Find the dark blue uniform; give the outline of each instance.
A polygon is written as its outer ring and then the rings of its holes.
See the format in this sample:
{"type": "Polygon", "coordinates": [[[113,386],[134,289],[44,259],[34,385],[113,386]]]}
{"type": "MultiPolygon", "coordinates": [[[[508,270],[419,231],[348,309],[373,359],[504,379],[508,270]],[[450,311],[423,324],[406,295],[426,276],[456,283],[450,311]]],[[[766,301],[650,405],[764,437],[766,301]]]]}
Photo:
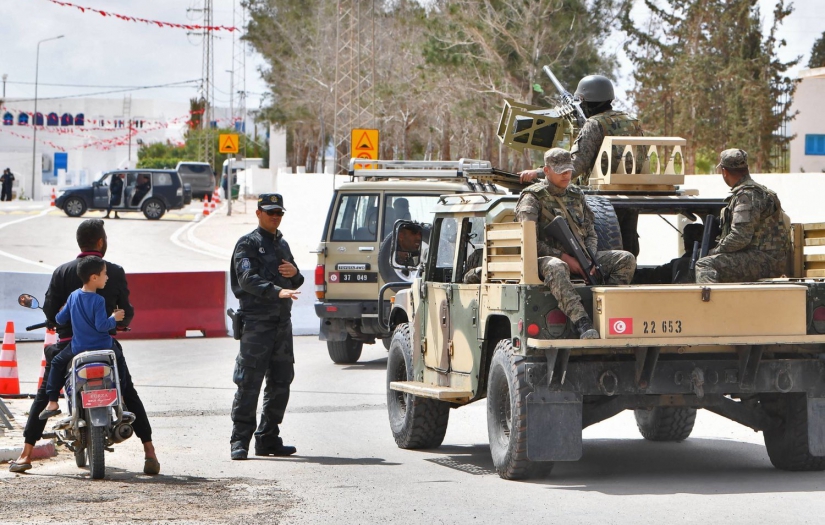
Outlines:
{"type": "Polygon", "coordinates": [[[238,387],[232,407],[233,430],[231,437],[232,449],[242,448],[247,450],[254,432],[257,450],[273,450],[283,446],[279,430],[289,398],[290,386],[294,376],[294,364],[291,317],[292,299],[279,299],[281,289],[299,289],[305,278],[299,273],[290,279],[281,275],[277,267],[285,261],[297,266],[287,243],[280,232],[273,234],[260,228],[240,238],[235,247],[230,273],[232,291],[240,302],[240,312],[245,320],[233,378],[238,387]],[[261,421],[256,430],[256,408],[264,377],[266,381],[261,421]]]}

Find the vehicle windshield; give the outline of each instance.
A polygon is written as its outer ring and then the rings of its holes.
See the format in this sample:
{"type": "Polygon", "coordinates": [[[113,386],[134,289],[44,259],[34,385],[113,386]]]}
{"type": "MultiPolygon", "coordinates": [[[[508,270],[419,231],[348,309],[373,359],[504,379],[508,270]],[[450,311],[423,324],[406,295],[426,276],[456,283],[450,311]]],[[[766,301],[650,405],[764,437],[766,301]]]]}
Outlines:
{"type": "Polygon", "coordinates": [[[212,169],[210,165],[206,164],[181,164],[178,169],[178,172],[182,174],[203,174],[205,173],[212,174],[212,169]]]}
{"type": "Polygon", "coordinates": [[[435,207],[439,197],[432,195],[391,195],[387,194],[385,198],[383,220],[383,238],[392,233],[394,223],[398,220],[410,220],[422,223],[432,223],[435,207]]]}

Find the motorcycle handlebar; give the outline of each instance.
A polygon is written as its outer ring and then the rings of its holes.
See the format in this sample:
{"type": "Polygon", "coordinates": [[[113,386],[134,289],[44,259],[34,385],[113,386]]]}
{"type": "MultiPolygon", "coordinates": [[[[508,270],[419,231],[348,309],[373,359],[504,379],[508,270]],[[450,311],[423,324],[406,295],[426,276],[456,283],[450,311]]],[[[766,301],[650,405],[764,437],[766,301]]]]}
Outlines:
{"type": "Polygon", "coordinates": [[[44,323],[34,324],[36,325],[27,326],[26,329],[28,331],[37,330],[35,329],[43,328],[48,326],[48,322],[42,322],[44,323]]]}

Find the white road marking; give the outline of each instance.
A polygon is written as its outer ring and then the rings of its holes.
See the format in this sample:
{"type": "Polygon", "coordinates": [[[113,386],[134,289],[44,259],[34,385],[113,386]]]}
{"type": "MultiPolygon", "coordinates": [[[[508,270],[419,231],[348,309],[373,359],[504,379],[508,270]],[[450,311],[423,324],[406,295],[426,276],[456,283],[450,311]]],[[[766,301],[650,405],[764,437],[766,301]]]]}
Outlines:
{"type": "Polygon", "coordinates": [[[230,258],[230,253],[218,247],[202,241],[198,239],[194,236],[194,231],[203,224],[212,219],[216,213],[212,213],[200,220],[197,219],[202,215],[196,215],[192,221],[184,225],[174,232],[170,238],[173,243],[180,247],[200,254],[209,256],[226,261],[230,258]],[[180,238],[186,233],[186,239],[195,246],[184,243],[180,238]]]}
{"type": "MultiPolygon", "coordinates": [[[[54,271],[55,266],[48,265],[41,262],[36,261],[24,258],[4,251],[0,251],[0,255],[17,261],[22,262],[54,271]]],[[[0,224],[0,229],[29,220],[41,217],[51,212],[52,208],[48,208],[39,213],[39,214],[26,217],[5,223],[0,224]]]]}

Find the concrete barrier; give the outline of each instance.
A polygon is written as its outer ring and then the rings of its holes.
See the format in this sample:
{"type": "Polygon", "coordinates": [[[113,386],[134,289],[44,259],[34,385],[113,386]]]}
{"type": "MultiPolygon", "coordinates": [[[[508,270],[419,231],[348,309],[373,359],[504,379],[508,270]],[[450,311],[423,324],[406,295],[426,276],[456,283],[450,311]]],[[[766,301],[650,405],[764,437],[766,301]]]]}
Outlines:
{"type": "Polygon", "coordinates": [[[17,301],[19,295],[25,293],[33,295],[42,303],[51,278],[51,273],[0,272],[0,319],[5,327],[6,321],[13,321],[15,326],[15,339],[20,340],[43,340],[45,333],[45,328],[30,332],[26,332],[25,327],[46,321],[42,311],[25,308],[20,306],[17,301]]]}
{"type": "Polygon", "coordinates": [[[185,338],[187,330],[200,331],[207,337],[221,337],[226,335],[225,321],[226,272],[210,272],[152,273],[139,273],[127,274],[130,293],[130,301],[135,310],[135,316],[130,325],[131,331],[123,333],[117,337],[124,339],[185,338]]]}

